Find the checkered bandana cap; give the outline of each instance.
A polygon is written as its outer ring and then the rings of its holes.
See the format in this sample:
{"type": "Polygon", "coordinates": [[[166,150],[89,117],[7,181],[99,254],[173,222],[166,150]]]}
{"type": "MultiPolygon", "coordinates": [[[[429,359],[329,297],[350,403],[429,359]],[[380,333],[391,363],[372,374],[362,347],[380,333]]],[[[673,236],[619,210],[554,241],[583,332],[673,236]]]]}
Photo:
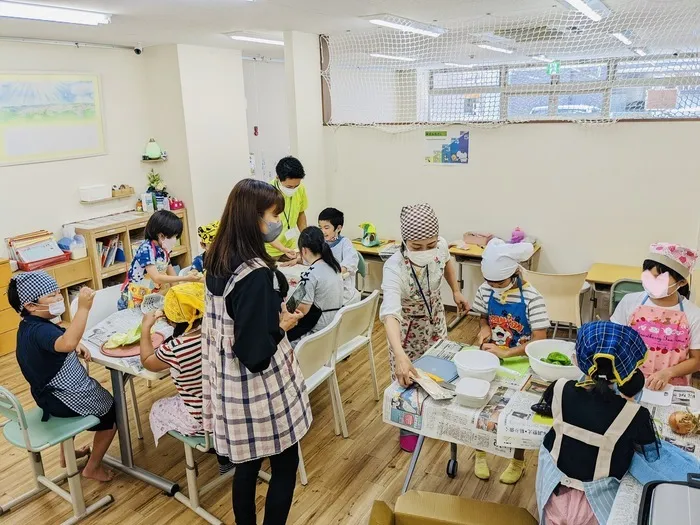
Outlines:
{"type": "Polygon", "coordinates": [[[597,321],[584,324],[579,331],[576,343],[576,354],[578,365],[582,372],[593,377],[601,359],[607,359],[611,361],[615,377],[607,379],[620,385],[626,383],[643,362],[647,354],[647,347],[639,334],[631,327],[620,325],[607,321],[597,321]]]}
{"type": "Polygon", "coordinates": [[[404,242],[428,239],[439,235],[439,224],[438,219],[432,207],[428,203],[402,207],[400,216],[401,230],[402,237],[404,242]]]}
{"type": "Polygon", "coordinates": [[[44,271],[33,271],[19,274],[13,278],[16,283],[21,307],[31,303],[36,303],[39,298],[52,294],[59,290],[58,284],[49,274],[44,271]]]}

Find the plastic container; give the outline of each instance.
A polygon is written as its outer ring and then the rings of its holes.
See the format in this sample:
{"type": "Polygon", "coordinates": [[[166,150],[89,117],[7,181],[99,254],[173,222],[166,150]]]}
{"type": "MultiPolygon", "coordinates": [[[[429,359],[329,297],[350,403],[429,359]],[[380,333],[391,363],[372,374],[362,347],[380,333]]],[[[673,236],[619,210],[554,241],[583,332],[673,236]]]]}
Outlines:
{"type": "Polygon", "coordinates": [[[561,378],[573,380],[578,380],[583,374],[577,365],[567,366],[556,365],[544,362],[540,359],[546,358],[551,352],[559,352],[567,356],[575,364],[575,343],[567,341],[548,339],[531,342],[526,347],[526,353],[529,359],[530,365],[535,374],[548,381],[555,381],[561,378]]]}
{"type": "Polygon", "coordinates": [[[473,408],[478,408],[484,405],[487,401],[490,388],[490,383],[484,380],[467,377],[463,377],[457,382],[455,392],[457,401],[460,405],[473,408]]]}
{"type": "Polygon", "coordinates": [[[458,373],[461,378],[472,378],[479,379],[490,382],[494,379],[500,365],[499,358],[493,354],[480,350],[463,350],[454,355],[453,360],[457,368],[458,373]]]}

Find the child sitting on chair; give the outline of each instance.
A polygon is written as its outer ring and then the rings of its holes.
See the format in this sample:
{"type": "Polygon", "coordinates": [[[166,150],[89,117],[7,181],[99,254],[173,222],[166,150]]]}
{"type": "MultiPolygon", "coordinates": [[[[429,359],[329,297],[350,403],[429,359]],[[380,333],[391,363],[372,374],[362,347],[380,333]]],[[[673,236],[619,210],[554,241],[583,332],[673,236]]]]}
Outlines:
{"type": "Polygon", "coordinates": [[[211,223],[198,228],[198,236],[200,240],[200,246],[203,251],[204,252],[193,259],[191,269],[200,273],[204,273],[204,259],[206,255],[206,251],[213,241],[218,230],[219,226],[219,221],[215,221],[211,223]]]}
{"type": "MultiPolygon", "coordinates": [[[[92,450],[88,447],[76,450],[76,458],[91,455],[83,470],[84,477],[101,481],[110,481],[114,474],[103,466],[102,460],[116,434],[114,399],[97,381],[89,376],[77,357],[90,361],[90,353],[80,344],[95,293],[89,288],[82,288],[78,300],[78,309],[68,329],[64,329],[53,323],[52,319],[61,316],[65,310],[65,303],[56,281],[44,271],[20,273],[10,281],[8,288],[8,299],[11,306],[23,317],[18,327],[16,357],[23,375],[30,385],[32,397],[43,412],[42,421],[48,421],[50,417],[68,418],[93,415],[99,418],[99,423],[89,430],[95,432],[92,450]]],[[[61,448],[61,466],[65,467],[65,459],[61,448]]]]}
{"type": "Polygon", "coordinates": [[[350,239],[341,235],[344,224],[344,213],[334,208],[326,208],[319,214],[318,223],[323,233],[325,240],[330,248],[335,258],[340,264],[344,282],[344,305],[355,304],[361,300],[361,296],[356,287],[356,275],[358,271],[359,261],[359,256],[350,239]]]}
{"type": "MultiPolygon", "coordinates": [[[[160,438],[168,432],[174,430],[185,436],[199,435],[203,434],[202,417],[202,381],[201,324],[205,306],[205,285],[201,283],[189,283],[173,286],[165,296],[163,310],[147,313],[143,319],[140,345],[142,365],[149,371],[157,372],[169,369],[178,395],[157,400],[152,407],[149,418],[156,446],[160,438]],[[173,336],[154,350],[151,338],[151,331],[157,320],[163,316],[174,328],[173,336]]],[[[220,472],[225,473],[233,467],[228,458],[218,456],[220,472]]]]}

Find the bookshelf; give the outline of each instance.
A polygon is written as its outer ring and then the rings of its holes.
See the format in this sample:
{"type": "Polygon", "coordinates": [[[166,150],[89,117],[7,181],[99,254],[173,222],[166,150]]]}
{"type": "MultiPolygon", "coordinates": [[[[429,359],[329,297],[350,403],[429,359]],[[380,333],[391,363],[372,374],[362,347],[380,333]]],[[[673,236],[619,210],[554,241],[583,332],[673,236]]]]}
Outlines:
{"type": "MultiPolygon", "coordinates": [[[[136,248],[143,240],[145,227],[150,216],[148,213],[132,211],[78,222],[70,224],[75,228],[76,233],[85,237],[93,281],[95,289],[102,289],[124,281],[136,248]],[[123,261],[117,253],[112,256],[103,257],[102,251],[98,251],[98,242],[103,246],[114,245],[115,239],[118,247],[123,251],[123,261]]],[[[191,265],[191,252],[186,209],[172,210],[183,222],[183,231],[180,244],[175,247],[171,255],[171,263],[182,268],[191,265]]]]}

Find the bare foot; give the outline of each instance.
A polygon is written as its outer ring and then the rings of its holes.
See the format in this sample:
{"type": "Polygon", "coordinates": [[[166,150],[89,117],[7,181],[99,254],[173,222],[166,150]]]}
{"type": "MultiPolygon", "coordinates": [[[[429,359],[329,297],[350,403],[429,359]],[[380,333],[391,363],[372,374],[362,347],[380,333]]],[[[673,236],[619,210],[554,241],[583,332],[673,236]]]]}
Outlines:
{"type": "Polygon", "coordinates": [[[111,481],[114,477],[114,472],[106,468],[101,464],[96,468],[92,468],[89,464],[83,469],[82,473],[83,477],[88,479],[92,479],[103,482],[107,482],[111,481]]]}
{"type": "MultiPolygon", "coordinates": [[[[91,452],[90,446],[85,446],[75,450],[76,459],[79,459],[88,456],[91,452]]],[[[65,468],[66,464],[64,455],[62,453],[59,461],[61,468],[65,468]]]]}

